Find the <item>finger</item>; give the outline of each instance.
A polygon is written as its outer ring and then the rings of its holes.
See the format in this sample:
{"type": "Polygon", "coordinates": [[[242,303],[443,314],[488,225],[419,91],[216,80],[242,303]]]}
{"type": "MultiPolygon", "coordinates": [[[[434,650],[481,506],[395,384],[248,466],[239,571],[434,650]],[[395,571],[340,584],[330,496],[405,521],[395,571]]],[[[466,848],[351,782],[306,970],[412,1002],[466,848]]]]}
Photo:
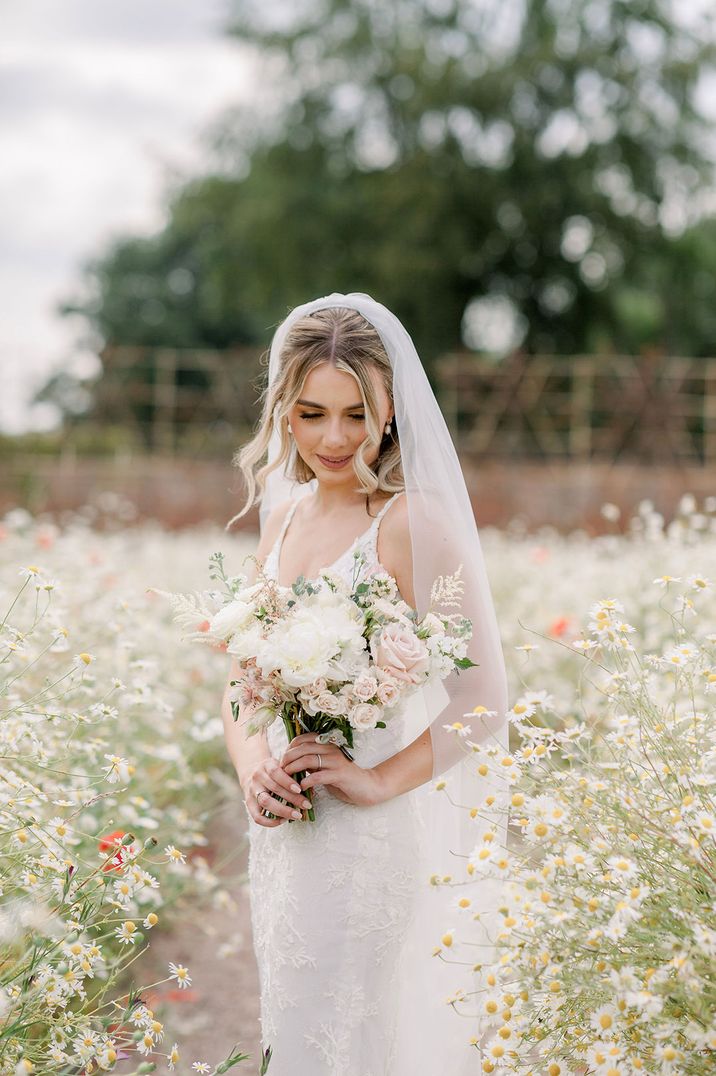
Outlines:
{"type": "Polygon", "coordinates": [[[303,733],[291,739],[289,743],[289,749],[293,747],[302,746],[308,743],[317,743],[317,733],[303,733]]]}
{"type": "Polygon", "coordinates": [[[253,806],[248,808],[250,816],[256,824],[269,828],[274,828],[279,825],[284,824],[286,820],[283,818],[271,819],[262,814],[262,809],[253,806]]]}
{"type": "Polygon", "coordinates": [[[286,818],[278,818],[272,819],[262,815],[254,816],[254,820],[257,824],[266,828],[273,828],[286,823],[286,818]]]}
{"type": "Polygon", "coordinates": [[[261,796],[260,806],[264,809],[284,819],[292,818],[296,819],[301,817],[301,811],[295,807],[293,803],[281,803],[272,792],[269,796],[261,796]]]}
{"type": "Polygon", "coordinates": [[[314,787],[320,787],[327,784],[333,784],[339,776],[338,772],[328,767],[324,767],[309,774],[300,781],[301,787],[304,791],[309,788],[314,787]]]}
{"type": "Polygon", "coordinates": [[[289,800],[291,804],[305,810],[312,805],[302,796],[299,784],[287,773],[279,767],[270,774],[266,774],[264,778],[265,786],[270,792],[278,796],[289,800]]]}
{"type": "Polygon", "coordinates": [[[317,765],[316,752],[310,752],[296,757],[285,764],[283,768],[288,775],[298,773],[304,770],[321,770],[325,768],[327,764],[327,759],[324,753],[321,757],[321,766],[317,765]]]}
{"type": "Polygon", "coordinates": [[[305,748],[308,743],[314,745],[318,743],[315,733],[309,733],[293,738],[284,752],[284,757],[292,751],[300,750],[305,748]]]}

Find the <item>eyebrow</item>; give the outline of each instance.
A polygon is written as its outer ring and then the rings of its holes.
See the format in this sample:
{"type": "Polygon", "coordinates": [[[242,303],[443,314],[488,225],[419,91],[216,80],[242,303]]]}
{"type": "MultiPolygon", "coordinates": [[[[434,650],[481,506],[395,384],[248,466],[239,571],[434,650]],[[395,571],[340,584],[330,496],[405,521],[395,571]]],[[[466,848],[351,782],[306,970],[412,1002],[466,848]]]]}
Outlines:
{"type": "MultiPolygon", "coordinates": [[[[315,408],[321,410],[325,410],[324,405],[306,400],[300,399],[296,402],[301,405],[315,408]]],[[[344,411],[351,411],[365,408],[362,400],[360,403],[345,408],[344,411]]]]}

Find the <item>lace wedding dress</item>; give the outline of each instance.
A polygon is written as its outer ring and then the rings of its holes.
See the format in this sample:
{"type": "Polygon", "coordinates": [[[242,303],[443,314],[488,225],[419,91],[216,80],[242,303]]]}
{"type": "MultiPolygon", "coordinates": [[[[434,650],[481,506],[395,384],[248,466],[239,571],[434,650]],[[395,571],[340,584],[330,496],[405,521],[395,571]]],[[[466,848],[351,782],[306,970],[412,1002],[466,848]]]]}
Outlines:
{"type": "MultiPolygon", "coordinates": [[[[436,1076],[447,1053],[431,1061],[427,1040],[438,1041],[434,1014],[420,1005],[429,983],[416,984],[401,962],[419,891],[428,887],[427,877],[416,875],[421,825],[415,790],[370,807],[347,804],[320,787],[314,790],[316,822],[291,822],[271,829],[250,822],[249,882],[254,946],[260,976],[262,1045],[274,1049],[268,1076],[436,1076]]],[[[400,750],[400,712],[395,712],[385,729],[355,733],[353,754],[356,764],[370,768],[400,750]]],[[[356,549],[366,554],[362,575],[385,569],[378,562],[377,540],[380,521],[397,494],[385,503],[369,528],[330,568],[351,582],[356,549]]],[[[280,547],[296,506],[295,501],[288,511],[276,542],[263,567],[268,576],[277,581],[280,547]]],[[[283,723],[276,721],[267,730],[272,756],[281,757],[288,743],[283,723]]],[[[449,1011],[450,1029],[457,1037],[465,1029],[458,1017],[449,1011]]],[[[436,938],[419,940],[428,958],[436,938]]],[[[474,1051],[469,1051],[472,1066],[478,1061],[474,1051]]]]}

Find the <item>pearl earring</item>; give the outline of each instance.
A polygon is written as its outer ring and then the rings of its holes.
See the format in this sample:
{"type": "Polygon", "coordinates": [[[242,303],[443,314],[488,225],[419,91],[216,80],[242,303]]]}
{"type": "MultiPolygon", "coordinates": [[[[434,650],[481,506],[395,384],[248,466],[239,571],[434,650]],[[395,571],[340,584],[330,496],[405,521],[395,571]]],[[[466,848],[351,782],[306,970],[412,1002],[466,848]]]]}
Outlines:
{"type": "Polygon", "coordinates": [[[291,423],[287,423],[287,430],[290,435],[292,432],[292,428],[290,424],[291,423]]]}
{"type": "Polygon", "coordinates": [[[384,429],[385,434],[390,434],[391,430],[391,423],[387,422],[384,429]]]}

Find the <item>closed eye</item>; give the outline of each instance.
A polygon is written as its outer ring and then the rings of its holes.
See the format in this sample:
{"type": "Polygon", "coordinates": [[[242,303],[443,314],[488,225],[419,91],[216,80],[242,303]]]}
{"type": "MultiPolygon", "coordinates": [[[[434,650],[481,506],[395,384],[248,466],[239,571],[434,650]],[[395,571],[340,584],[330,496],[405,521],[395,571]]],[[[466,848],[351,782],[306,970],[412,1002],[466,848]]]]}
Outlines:
{"type": "MultiPolygon", "coordinates": [[[[317,413],[303,413],[298,416],[302,419],[310,420],[320,418],[323,416],[317,413]]],[[[353,415],[348,416],[352,419],[359,421],[364,421],[364,415],[353,414],[353,415]]]]}

